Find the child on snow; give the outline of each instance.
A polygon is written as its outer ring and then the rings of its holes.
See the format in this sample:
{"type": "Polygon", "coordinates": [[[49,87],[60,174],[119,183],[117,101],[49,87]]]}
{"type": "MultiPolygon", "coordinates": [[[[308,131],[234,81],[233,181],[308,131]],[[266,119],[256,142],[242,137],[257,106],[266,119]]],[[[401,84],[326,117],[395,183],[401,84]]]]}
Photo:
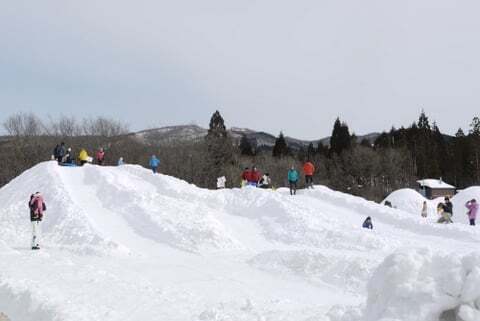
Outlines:
{"type": "Polygon", "coordinates": [[[265,173],[260,181],[259,187],[263,189],[267,189],[271,188],[271,179],[269,175],[269,173],[265,173]]]}
{"type": "Polygon", "coordinates": [[[362,227],[368,229],[373,229],[373,226],[372,221],[370,216],[366,218],[366,219],[363,223],[362,227]]]}
{"type": "Polygon", "coordinates": [[[428,206],[426,200],[425,202],[424,200],[422,209],[421,214],[421,216],[425,218],[428,216],[428,206]]]}
{"type": "Polygon", "coordinates": [[[150,160],[149,164],[152,171],[155,175],[157,173],[159,165],[160,165],[160,160],[155,156],[157,155],[152,155],[150,159],[150,160]]]}
{"type": "Polygon", "coordinates": [[[105,157],[105,153],[103,148],[101,148],[97,151],[96,158],[97,164],[101,166],[103,165],[105,157]]]}
{"type": "Polygon", "coordinates": [[[479,207],[477,201],[476,203],[476,199],[473,199],[468,202],[467,202],[465,206],[466,206],[468,210],[467,214],[469,218],[469,221],[471,226],[475,226],[475,223],[478,210],[479,207]]]}
{"type": "Polygon", "coordinates": [[[226,183],[226,177],[224,176],[220,177],[218,177],[217,180],[217,189],[225,189],[226,183]]]}
{"type": "Polygon", "coordinates": [[[39,240],[41,231],[40,226],[41,228],[41,222],[43,218],[43,214],[46,210],[46,205],[42,196],[39,192],[35,192],[37,193],[31,195],[29,203],[30,215],[32,226],[32,242],[31,244],[32,250],[40,250],[39,240]]]}

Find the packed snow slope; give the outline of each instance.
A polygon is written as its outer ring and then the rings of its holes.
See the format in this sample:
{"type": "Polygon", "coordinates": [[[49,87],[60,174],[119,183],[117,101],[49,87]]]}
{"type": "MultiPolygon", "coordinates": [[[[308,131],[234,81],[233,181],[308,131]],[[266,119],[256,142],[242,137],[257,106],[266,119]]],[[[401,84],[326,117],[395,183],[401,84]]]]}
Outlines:
{"type": "Polygon", "coordinates": [[[435,321],[452,315],[466,321],[479,320],[480,290],[467,284],[480,284],[480,257],[474,253],[480,239],[478,230],[462,224],[438,225],[410,214],[319,186],[315,190],[301,191],[293,198],[285,188],[275,191],[250,188],[213,191],[198,188],[183,181],[163,175],[155,175],[140,166],[103,167],[88,165],[76,168],[59,167],[55,162],[45,162],[27,171],[0,190],[0,310],[13,321],[178,320],[212,321],[273,320],[337,321],[416,320],[435,321]],[[48,208],[43,225],[42,250],[29,250],[31,234],[27,204],[30,193],[42,191],[48,208]],[[366,216],[372,216],[375,229],[371,231],[360,228],[366,216]]]}

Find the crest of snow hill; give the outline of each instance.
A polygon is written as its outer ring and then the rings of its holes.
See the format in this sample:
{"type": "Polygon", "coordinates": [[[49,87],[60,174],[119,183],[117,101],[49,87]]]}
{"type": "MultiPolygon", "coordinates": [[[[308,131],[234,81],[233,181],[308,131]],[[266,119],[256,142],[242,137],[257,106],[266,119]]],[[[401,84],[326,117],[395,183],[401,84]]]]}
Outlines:
{"type": "MultiPolygon", "coordinates": [[[[168,143],[172,142],[191,141],[197,140],[205,137],[209,130],[196,125],[181,125],[179,126],[171,126],[141,131],[134,134],[136,138],[147,144],[152,145],[168,143]]],[[[270,148],[274,146],[277,137],[269,133],[243,128],[232,127],[228,131],[235,143],[239,143],[242,136],[244,135],[251,141],[255,141],[259,147],[270,148]]],[[[327,147],[330,143],[330,137],[320,139],[311,141],[298,139],[286,136],[285,138],[288,145],[292,150],[297,151],[302,148],[306,148],[311,142],[316,146],[320,142],[327,147]]],[[[380,133],[372,133],[356,137],[359,142],[366,139],[372,143],[379,137],[380,133]]]]}
{"type": "MultiPolygon", "coordinates": [[[[53,160],[33,167],[0,189],[0,203],[5,205],[0,214],[0,310],[14,321],[143,320],[248,321],[255,320],[348,321],[480,321],[480,255],[473,253],[480,242],[479,231],[464,224],[438,225],[404,210],[391,208],[319,186],[291,197],[286,189],[262,190],[253,188],[214,190],[202,189],[167,175],[155,175],[136,164],[115,167],[87,165],[75,168],[60,167],[53,160]],[[42,191],[48,205],[44,226],[45,249],[33,255],[24,249],[30,234],[26,201],[35,190],[42,191]],[[373,218],[374,230],[361,229],[361,224],[367,215],[373,218]]],[[[470,189],[468,197],[480,191],[470,189]]],[[[401,198],[412,197],[407,191],[401,198]]]]}

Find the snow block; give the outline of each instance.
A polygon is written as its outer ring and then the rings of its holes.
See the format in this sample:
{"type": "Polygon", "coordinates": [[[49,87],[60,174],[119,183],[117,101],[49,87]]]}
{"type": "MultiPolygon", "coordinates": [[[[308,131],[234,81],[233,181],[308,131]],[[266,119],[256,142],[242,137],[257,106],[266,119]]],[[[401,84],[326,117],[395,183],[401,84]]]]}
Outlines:
{"type": "Polygon", "coordinates": [[[434,254],[429,250],[419,249],[420,250],[401,251],[387,257],[374,274],[368,285],[368,297],[364,320],[375,321],[416,321],[420,320],[427,321],[449,320],[462,321],[480,321],[480,253],[463,256],[455,254],[448,255],[434,254]]]}

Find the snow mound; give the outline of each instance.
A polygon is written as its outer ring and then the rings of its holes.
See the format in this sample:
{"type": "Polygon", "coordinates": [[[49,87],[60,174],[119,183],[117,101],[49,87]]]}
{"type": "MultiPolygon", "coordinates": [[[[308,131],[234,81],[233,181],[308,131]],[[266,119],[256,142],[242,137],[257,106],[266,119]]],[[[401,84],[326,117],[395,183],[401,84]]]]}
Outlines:
{"type": "Polygon", "coordinates": [[[480,321],[480,258],[480,254],[473,254],[462,256],[453,254],[447,255],[434,254],[431,250],[418,249],[409,251],[400,251],[386,258],[374,274],[368,286],[368,297],[364,320],[375,321],[436,321],[440,320],[451,321],[459,320],[464,321],[480,321]]]}
{"type": "Polygon", "coordinates": [[[466,216],[467,210],[465,204],[469,201],[473,199],[480,201],[480,186],[474,186],[461,191],[452,198],[452,202],[454,206],[454,218],[459,221],[464,222],[462,223],[468,224],[469,222],[467,215],[466,216]]]}
{"type": "Polygon", "coordinates": [[[424,201],[426,201],[426,198],[416,191],[412,189],[406,188],[392,192],[382,203],[383,204],[388,201],[391,203],[393,207],[404,211],[410,213],[415,213],[419,215],[421,214],[422,206],[424,201]]]}

